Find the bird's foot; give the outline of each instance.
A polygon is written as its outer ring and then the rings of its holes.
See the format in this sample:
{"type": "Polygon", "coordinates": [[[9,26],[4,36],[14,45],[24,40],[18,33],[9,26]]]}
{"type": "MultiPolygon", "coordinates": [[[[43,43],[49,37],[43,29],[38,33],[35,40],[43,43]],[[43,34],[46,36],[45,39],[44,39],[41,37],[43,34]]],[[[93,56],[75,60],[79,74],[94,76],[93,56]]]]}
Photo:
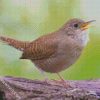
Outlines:
{"type": "Polygon", "coordinates": [[[70,83],[68,81],[62,80],[53,80],[55,79],[51,80],[56,84],[54,85],[64,86],[66,88],[71,88],[72,87],[70,83]]]}
{"type": "Polygon", "coordinates": [[[45,77],[44,82],[48,84],[50,83],[50,80],[47,78],[46,79],[45,77]]]}
{"type": "Polygon", "coordinates": [[[54,79],[50,80],[46,78],[44,81],[46,84],[56,85],[60,86],[64,86],[66,88],[71,88],[71,86],[69,82],[65,80],[56,80],[54,79]]]}
{"type": "Polygon", "coordinates": [[[70,83],[62,78],[60,74],[58,72],[57,75],[60,79],[60,81],[58,81],[56,80],[55,82],[60,84],[66,88],[71,88],[72,87],[70,83]]]}

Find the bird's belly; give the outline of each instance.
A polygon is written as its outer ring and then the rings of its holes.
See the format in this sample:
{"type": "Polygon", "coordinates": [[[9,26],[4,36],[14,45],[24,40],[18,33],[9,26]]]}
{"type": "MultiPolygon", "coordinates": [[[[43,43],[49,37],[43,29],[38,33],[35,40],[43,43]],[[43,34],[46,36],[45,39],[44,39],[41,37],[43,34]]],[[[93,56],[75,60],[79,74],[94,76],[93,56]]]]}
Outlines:
{"type": "Polygon", "coordinates": [[[62,71],[70,66],[77,60],[78,56],[73,56],[69,55],[71,56],[65,55],[60,55],[58,56],[52,57],[48,59],[39,60],[35,61],[33,61],[37,67],[46,72],[56,73],[62,71]]]}

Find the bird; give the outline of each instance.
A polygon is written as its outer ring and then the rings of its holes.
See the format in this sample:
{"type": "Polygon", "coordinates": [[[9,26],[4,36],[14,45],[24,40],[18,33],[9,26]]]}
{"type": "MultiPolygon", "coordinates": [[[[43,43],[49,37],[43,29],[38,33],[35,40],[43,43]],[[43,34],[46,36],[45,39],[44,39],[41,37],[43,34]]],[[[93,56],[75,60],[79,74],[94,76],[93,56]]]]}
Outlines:
{"type": "Polygon", "coordinates": [[[64,80],[59,73],[64,70],[68,68],[76,62],[79,58],[82,53],[83,50],[86,46],[89,40],[89,27],[91,23],[95,21],[96,20],[86,21],[78,18],[74,18],[69,20],[57,30],[55,31],[42,36],[33,41],[22,41],[7,37],[4,36],[0,36],[0,41],[6,43],[6,44],[15,48],[21,51],[22,51],[22,57],[21,55],[20,59],[27,59],[32,61],[38,69],[44,72],[52,73],[56,73],[60,78],[62,80],[64,80]]]}

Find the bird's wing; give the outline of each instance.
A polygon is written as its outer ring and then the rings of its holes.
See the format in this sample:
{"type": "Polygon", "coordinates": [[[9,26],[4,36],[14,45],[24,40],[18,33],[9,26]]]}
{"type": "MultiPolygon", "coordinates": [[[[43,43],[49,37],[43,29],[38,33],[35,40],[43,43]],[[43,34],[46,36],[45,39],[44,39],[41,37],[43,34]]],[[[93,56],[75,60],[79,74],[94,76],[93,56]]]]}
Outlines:
{"type": "Polygon", "coordinates": [[[23,53],[21,59],[27,59],[38,60],[47,58],[54,54],[56,52],[58,45],[57,47],[58,43],[54,40],[56,39],[47,38],[43,37],[44,38],[40,38],[35,41],[32,42],[29,46],[23,53]]]}

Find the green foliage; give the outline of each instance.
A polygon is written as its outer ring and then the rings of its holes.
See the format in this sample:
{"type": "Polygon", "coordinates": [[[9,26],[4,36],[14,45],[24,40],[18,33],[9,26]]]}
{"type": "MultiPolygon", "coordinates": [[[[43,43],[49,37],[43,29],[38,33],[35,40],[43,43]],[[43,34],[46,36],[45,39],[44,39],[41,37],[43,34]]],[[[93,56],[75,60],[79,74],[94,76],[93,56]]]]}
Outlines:
{"type": "MultiPolygon", "coordinates": [[[[48,32],[52,32],[56,30],[60,27],[69,19],[75,17],[81,18],[87,16],[82,16],[80,2],[80,0],[33,0],[34,1],[30,3],[29,4],[30,0],[25,3],[26,0],[22,0],[23,2],[20,1],[20,0],[16,3],[17,0],[0,0],[0,35],[4,35],[18,39],[23,40],[33,40],[44,34],[47,34],[48,32]]],[[[75,64],[71,67],[65,71],[61,73],[66,79],[87,79],[96,78],[100,77],[100,72],[99,74],[100,66],[100,39],[99,37],[100,35],[95,34],[91,34],[90,40],[91,40],[88,45],[85,49],[82,55],[76,64],[75,64]]],[[[19,76],[21,77],[36,78],[43,79],[43,78],[40,73],[36,70],[34,66],[30,61],[26,60],[21,60],[17,59],[21,56],[21,52],[18,51],[12,48],[1,43],[0,44],[0,75],[4,76],[5,75],[19,76]]],[[[57,78],[56,75],[48,74],[47,75],[51,78],[57,78]]],[[[93,30],[97,30],[94,28],[95,29],[91,30],[91,33],[94,32],[93,30]]],[[[95,31],[97,33],[99,33],[99,31],[95,31]]]]}

